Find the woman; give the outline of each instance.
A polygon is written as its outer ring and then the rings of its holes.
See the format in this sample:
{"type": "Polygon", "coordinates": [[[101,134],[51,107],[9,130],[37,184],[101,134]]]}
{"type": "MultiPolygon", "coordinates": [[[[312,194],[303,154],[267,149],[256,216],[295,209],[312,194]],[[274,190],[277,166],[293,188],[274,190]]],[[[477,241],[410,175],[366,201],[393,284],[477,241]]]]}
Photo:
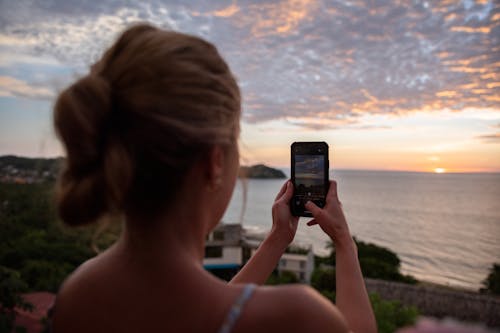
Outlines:
{"type": "Polygon", "coordinates": [[[335,181],[331,183],[325,208],[321,209],[310,202],[307,207],[315,217],[309,224],[318,224],[335,241],[337,270],[337,306],[333,305],[310,287],[297,285],[262,287],[284,251],[295,235],[298,218],[291,216],[288,204],[294,187],[287,181],[277,196],[272,209],[273,229],[252,258],[230,283],[219,280],[203,269],[205,236],[217,225],[227,207],[236,181],[239,165],[237,141],[239,135],[240,93],[234,77],[214,46],[196,37],[162,30],[144,24],[129,28],[91,69],[90,73],[62,92],[55,105],[54,124],[67,153],[66,165],[59,180],[57,202],[60,217],[69,225],[86,225],[110,214],[124,216],[124,230],[119,240],[105,252],[81,265],[64,283],[59,293],[52,321],[53,332],[375,332],[376,326],[362,278],[355,247],[338,200],[335,181]]]}

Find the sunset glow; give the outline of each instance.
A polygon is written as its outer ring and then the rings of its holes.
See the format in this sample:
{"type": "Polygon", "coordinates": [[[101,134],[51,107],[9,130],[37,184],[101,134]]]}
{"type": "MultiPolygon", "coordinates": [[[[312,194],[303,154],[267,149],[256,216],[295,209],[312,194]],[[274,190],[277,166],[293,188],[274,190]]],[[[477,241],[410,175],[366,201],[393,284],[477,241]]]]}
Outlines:
{"type": "Polygon", "coordinates": [[[0,19],[3,23],[0,33],[0,153],[33,156],[57,156],[63,153],[53,133],[51,109],[58,92],[75,78],[81,76],[123,29],[131,23],[145,20],[162,27],[197,35],[214,43],[228,62],[242,89],[241,164],[262,163],[278,167],[290,167],[289,146],[295,141],[327,141],[333,168],[352,169],[401,170],[428,172],[500,172],[500,85],[499,2],[490,1],[432,2],[397,1],[374,5],[369,2],[319,1],[260,1],[166,2],[145,1],[141,2],[103,1],[96,7],[73,1],[56,0],[45,6],[37,3],[7,2],[1,6],[0,19]]]}

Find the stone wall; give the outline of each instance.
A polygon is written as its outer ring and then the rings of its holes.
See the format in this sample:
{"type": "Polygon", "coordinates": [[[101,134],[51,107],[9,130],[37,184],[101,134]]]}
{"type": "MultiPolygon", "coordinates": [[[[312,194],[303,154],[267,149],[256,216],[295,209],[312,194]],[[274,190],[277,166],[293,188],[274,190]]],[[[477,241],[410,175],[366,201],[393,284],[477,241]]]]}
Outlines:
{"type": "Polygon", "coordinates": [[[441,287],[417,285],[412,285],[394,282],[371,279],[365,279],[368,292],[372,293],[376,292],[384,299],[397,300],[406,305],[413,305],[417,307],[422,315],[431,316],[440,318],[447,317],[452,317],[463,321],[483,323],[491,327],[500,327],[500,297],[495,296],[463,291],[451,290],[441,287]]]}

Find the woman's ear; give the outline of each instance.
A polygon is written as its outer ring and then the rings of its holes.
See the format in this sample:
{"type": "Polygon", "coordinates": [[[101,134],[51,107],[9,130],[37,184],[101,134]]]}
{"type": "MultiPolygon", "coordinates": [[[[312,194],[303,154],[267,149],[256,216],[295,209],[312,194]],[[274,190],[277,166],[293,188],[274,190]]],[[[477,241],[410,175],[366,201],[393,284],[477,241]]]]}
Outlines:
{"type": "Polygon", "coordinates": [[[225,162],[224,156],[224,152],[222,148],[218,146],[214,146],[210,151],[208,155],[207,175],[209,187],[214,190],[218,189],[222,184],[222,179],[224,168],[225,162]]]}

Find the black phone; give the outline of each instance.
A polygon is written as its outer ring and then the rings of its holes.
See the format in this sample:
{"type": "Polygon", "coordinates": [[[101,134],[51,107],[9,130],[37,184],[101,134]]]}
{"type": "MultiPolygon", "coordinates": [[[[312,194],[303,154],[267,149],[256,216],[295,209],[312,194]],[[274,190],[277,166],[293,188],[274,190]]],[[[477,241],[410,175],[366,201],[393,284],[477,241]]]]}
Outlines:
{"type": "Polygon", "coordinates": [[[307,211],[304,206],[306,202],[310,200],[320,207],[324,207],[326,203],[326,197],[329,186],[329,145],[325,142],[294,142],[291,146],[291,178],[294,188],[294,194],[291,200],[290,204],[292,215],[297,216],[312,217],[311,212],[307,211]]]}

